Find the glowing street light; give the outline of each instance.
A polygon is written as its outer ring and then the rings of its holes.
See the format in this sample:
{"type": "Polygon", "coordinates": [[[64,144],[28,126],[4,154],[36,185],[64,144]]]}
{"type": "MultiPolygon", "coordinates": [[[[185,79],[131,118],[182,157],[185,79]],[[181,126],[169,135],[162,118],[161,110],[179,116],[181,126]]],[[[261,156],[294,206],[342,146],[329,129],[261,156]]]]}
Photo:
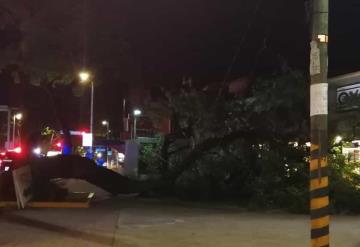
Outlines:
{"type": "Polygon", "coordinates": [[[90,78],[92,77],[90,73],[86,71],[81,71],[78,75],[81,83],[88,83],[88,81],[91,85],[91,97],[90,114],[90,133],[93,134],[93,124],[94,106],[94,84],[92,79],[90,78]]]}
{"type": "MultiPolygon", "coordinates": [[[[110,129],[109,128],[109,121],[105,120],[103,120],[102,123],[103,126],[106,126],[106,131],[107,129],[106,136],[107,140],[109,140],[110,129]]],[[[106,162],[108,166],[109,163],[109,159],[108,150],[109,148],[107,143],[106,148],[106,162]]]]}
{"type": "Polygon", "coordinates": [[[107,135],[107,139],[109,139],[110,130],[109,127],[109,121],[105,120],[103,120],[102,123],[103,126],[106,126],[107,130],[106,137],[107,135]]]}
{"type": "Polygon", "coordinates": [[[15,114],[16,121],[17,120],[21,120],[23,116],[22,113],[19,113],[15,114]]]}
{"type": "Polygon", "coordinates": [[[90,77],[90,73],[86,72],[87,71],[83,71],[79,73],[80,82],[83,83],[85,83],[89,81],[90,77]]]}
{"type": "Polygon", "coordinates": [[[139,109],[135,109],[133,112],[134,116],[140,116],[142,113],[143,112],[139,109]]]}
{"type": "Polygon", "coordinates": [[[109,125],[109,122],[105,120],[103,120],[102,123],[103,126],[105,126],[109,125]]]}

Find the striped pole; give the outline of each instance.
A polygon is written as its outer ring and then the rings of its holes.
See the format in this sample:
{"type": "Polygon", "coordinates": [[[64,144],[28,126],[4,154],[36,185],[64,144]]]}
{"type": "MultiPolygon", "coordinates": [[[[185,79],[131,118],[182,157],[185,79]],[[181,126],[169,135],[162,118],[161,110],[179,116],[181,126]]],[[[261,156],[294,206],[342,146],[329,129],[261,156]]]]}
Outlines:
{"type": "Polygon", "coordinates": [[[329,246],[329,225],[330,221],[329,212],[329,205],[328,186],[329,182],[328,175],[327,158],[313,158],[318,155],[319,150],[319,146],[315,145],[312,145],[311,150],[312,154],[312,158],[310,162],[310,198],[311,220],[311,247],[322,247],[329,246]]]}
{"type": "Polygon", "coordinates": [[[328,48],[328,18],[329,0],[312,0],[312,36],[310,58],[310,74],[311,78],[310,95],[311,139],[310,179],[310,200],[311,222],[311,247],[325,247],[329,246],[329,225],[330,221],[329,212],[329,191],[328,187],[329,183],[327,157],[327,149],[328,137],[327,133],[328,111],[328,83],[327,85],[328,56],[327,52],[328,48]]]}

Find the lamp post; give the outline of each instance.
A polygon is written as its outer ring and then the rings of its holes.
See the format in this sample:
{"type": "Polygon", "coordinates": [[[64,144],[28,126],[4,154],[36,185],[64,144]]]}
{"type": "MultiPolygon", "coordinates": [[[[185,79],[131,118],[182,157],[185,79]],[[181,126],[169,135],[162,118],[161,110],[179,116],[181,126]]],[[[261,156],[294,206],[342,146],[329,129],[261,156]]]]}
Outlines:
{"type": "Polygon", "coordinates": [[[80,82],[84,84],[86,83],[90,83],[91,85],[91,97],[90,114],[90,133],[93,134],[93,124],[94,106],[94,84],[90,77],[91,77],[89,72],[83,71],[79,73],[80,82]]]}
{"type": "MultiPolygon", "coordinates": [[[[103,126],[106,126],[106,131],[107,129],[106,135],[108,141],[109,139],[109,135],[110,131],[109,126],[109,121],[105,120],[103,120],[102,123],[103,126]]],[[[109,143],[107,143],[106,148],[106,163],[109,168],[109,143]]]]}
{"type": "MultiPolygon", "coordinates": [[[[91,95],[90,114],[90,131],[91,136],[92,140],[94,136],[93,133],[93,124],[94,106],[94,83],[89,72],[83,71],[78,74],[78,75],[80,79],[80,83],[84,84],[89,83],[90,83],[91,87],[91,95]]],[[[93,158],[93,141],[91,141],[91,145],[89,149],[90,157],[93,158]]]]}
{"type": "Polygon", "coordinates": [[[20,113],[18,113],[14,115],[13,118],[13,126],[12,141],[12,148],[15,148],[15,143],[16,127],[16,120],[19,120],[19,122],[22,118],[22,114],[20,113]]]}
{"type": "Polygon", "coordinates": [[[107,120],[103,120],[102,123],[103,126],[106,126],[106,131],[107,129],[106,136],[108,140],[109,138],[110,131],[109,126],[109,122],[107,120]]]}
{"type": "Polygon", "coordinates": [[[136,140],[137,134],[137,117],[138,117],[142,114],[141,110],[137,109],[136,108],[133,112],[134,118],[134,140],[136,140]]]}

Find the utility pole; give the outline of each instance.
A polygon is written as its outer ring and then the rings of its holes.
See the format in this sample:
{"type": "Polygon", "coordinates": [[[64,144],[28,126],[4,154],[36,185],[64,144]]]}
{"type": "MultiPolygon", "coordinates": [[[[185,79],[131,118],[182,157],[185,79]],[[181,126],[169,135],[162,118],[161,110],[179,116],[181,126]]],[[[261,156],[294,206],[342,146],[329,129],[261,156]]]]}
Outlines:
{"type": "Polygon", "coordinates": [[[328,166],[327,162],[328,144],[328,85],[327,81],[328,73],[328,22],[329,0],[312,0],[312,27],[310,61],[310,74],[311,78],[310,95],[311,139],[310,179],[310,197],[311,227],[311,247],[329,247],[329,226],[330,222],[329,213],[329,189],[328,166]]]}
{"type": "Polygon", "coordinates": [[[91,104],[90,109],[91,107],[90,112],[90,133],[94,136],[93,130],[94,114],[94,83],[95,82],[91,81],[91,104]]]}
{"type": "Polygon", "coordinates": [[[11,133],[10,135],[11,129],[11,111],[8,107],[7,112],[7,145],[5,145],[6,149],[9,149],[11,147],[10,144],[11,137],[10,139],[10,137],[11,133]]]}

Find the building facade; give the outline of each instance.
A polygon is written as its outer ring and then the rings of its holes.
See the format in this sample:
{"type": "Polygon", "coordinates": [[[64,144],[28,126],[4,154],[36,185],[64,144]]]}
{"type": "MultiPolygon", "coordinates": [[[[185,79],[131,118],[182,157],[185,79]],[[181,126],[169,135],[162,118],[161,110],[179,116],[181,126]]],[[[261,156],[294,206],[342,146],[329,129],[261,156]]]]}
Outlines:
{"type": "Polygon", "coordinates": [[[350,140],[356,140],[360,139],[360,71],[358,72],[352,73],[339,76],[329,79],[329,125],[330,135],[341,135],[345,137],[350,140]]]}

